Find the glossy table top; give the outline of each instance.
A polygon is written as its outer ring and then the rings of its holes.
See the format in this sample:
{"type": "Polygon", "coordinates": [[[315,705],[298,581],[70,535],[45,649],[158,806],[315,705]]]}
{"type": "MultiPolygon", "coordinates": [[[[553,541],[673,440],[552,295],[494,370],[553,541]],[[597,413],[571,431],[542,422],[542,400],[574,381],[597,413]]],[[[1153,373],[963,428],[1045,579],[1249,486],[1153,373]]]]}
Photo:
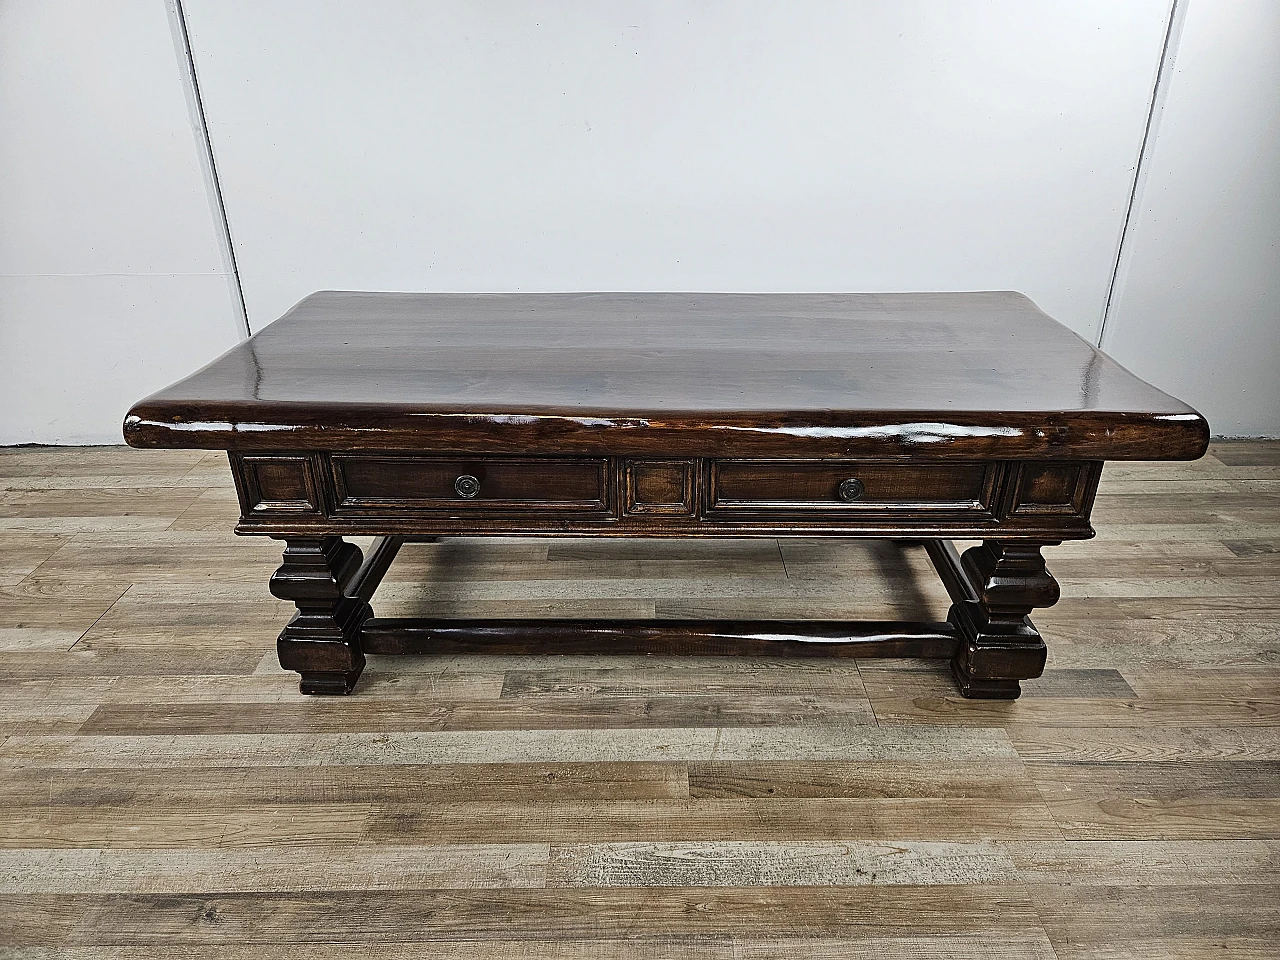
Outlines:
{"type": "Polygon", "coordinates": [[[1006,443],[1010,456],[1030,456],[1037,445],[1069,457],[1188,458],[1202,453],[1208,425],[1192,409],[1133,375],[1022,297],[1012,292],[909,294],[404,294],[322,292],[308,297],[281,318],[203,369],[137,405],[126,422],[126,438],[138,445],[297,449],[464,443],[471,436],[477,449],[604,450],[611,431],[623,450],[671,439],[674,451],[695,449],[698,435],[719,431],[705,452],[716,453],[726,430],[793,438],[795,453],[850,454],[878,448],[878,440],[936,453],[955,442],[970,446],[978,430],[988,452],[1006,443]]]}

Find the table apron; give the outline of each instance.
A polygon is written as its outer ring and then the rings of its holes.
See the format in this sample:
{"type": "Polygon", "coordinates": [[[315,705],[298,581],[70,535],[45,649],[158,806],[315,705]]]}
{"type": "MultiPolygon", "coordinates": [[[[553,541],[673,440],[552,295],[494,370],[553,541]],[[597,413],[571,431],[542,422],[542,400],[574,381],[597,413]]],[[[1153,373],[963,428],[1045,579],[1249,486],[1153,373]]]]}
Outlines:
{"type": "Polygon", "coordinates": [[[821,536],[876,538],[923,538],[1073,540],[1093,537],[1089,517],[1103,464],[1098,461],[936,461],[854,458],[761,458],[505,456],[409,451],[230,453],[242,513],[236,533],[277,537],[322,535],[620,537],[667,538],[821,536]]]}

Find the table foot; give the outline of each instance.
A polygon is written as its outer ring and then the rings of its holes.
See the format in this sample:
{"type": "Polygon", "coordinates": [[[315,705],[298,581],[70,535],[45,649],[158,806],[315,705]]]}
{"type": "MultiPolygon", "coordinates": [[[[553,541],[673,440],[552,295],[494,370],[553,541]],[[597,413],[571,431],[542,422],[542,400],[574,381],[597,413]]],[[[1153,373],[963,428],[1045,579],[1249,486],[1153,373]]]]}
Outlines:
{"type": "Polygon", "coordinates": [[[362,667],[348,672],[301,671],[300,690],[303,694],[316,695],[345,695],[351,693],[362,671],[362,667]]]}
{"type": "Polygon", "coordinates": [[[968,699],[991,699],[1014,700],[1021,695],[1020,681],[1012,679],[975,678],[968,674],[965,667],[956,659],[951,662],[952,675],[962,696],[968,699]]]}
{"type": "Polygon", "coordinates": [[[283,563],[270,580],[272,595],[295,602],[298,611],[279,636],[277,647],[281,667],[301,673],[300,691],[307,694],[344,694],[351,691],[364,666],[365,658],[360,646],[360,628],[373,613],[368,602],[350,589],[361,568],[363,556],[359,548],[335,536],[315,538],[288,538],[283,563]]]}
{"type": "Polygon", "coordinates": [[[1035,607],[1052,607],[1059,597],[1059,586],[1044,566],[1041,550],[1057,541],[1036,542],[984,540],[982,546],[966,550],[962,558],[947,540],[929,540],[925,545],[953,603],[947,617],[955,626],[961,640],[951,661],[951,673],[965,698],[993,700],[1016,700],[1022,690],[1017,682],[1042,675],[1047,652],[1039,632],[1027,616],[1035,607]]]}
{"type": "Polygon", "coordinates": [[[960,572],[970,589],[968,598],[956,601],[948,617],[959,630],[961,641],[951,665],[962,696],[986,699],[1016,699],[1020,693],[1019,681],[1041,676],[1048,654],[1042,638],[1026,615],[1034,608],[1051,606],[1060,596],[1058,584],[1048,572],[1040,552],[1045,543],[985,541],[965,552],[959,563],[960,572]]]}

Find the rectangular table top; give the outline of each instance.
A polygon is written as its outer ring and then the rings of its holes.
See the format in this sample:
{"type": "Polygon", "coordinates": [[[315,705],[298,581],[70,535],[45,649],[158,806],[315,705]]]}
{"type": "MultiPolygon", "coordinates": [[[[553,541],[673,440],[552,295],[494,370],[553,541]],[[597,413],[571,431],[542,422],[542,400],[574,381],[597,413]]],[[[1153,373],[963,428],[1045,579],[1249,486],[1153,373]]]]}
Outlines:
{"type": "Polygon", "coordinates": [[[125,438],[135,446],[229,449],[435,449],[559,453],[675,453],[711,455],[978,457],[1092,459],[1193,459],[1204,452],[1209,426],[1193,409],[1143,381],[1014,292],[882,294],[425,294],[320,292],[196,373],[137,404],[125,419],[125,438]]]}

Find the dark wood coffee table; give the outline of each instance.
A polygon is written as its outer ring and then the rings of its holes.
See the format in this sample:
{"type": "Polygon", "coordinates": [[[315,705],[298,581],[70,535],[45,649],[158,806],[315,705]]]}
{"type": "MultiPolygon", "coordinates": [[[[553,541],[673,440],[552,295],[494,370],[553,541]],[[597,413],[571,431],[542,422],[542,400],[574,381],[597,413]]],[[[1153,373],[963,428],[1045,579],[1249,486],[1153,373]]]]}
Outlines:
{"type": "Polygon", "coordinates": [[[948,658],[965,697],[1013,698],[1043,670],[1047,649],[1027,614],[1057,601],[1060,591],[1041,557],[1041,547],[1094,535],[1088,519],[1104,460],[1196,459],[1207,449],[1208,424],[1196,411],[1137,378],[1015,293],[852,295],[623,294],[437,295],[324,292],[311,295],[279,320],[193,375],[135,405],[124,422],[125,439],[134,446],[227,449],[243,513],[235,531],[285,540],[284,558],[270,589],[299,608],[277,641],[281,665],[300,673],[303,693],[348,693],[370,653],[610,650],[948,658]],[[369,600],[403,542],[449,536],[597,537],[857,537],[923,541],[953,602],[947,622],[488,620],[385,619],[373,616],[369,600]],[[377,535],[367,559],[344,535],[377,535]],[[959,557],[947,537],[983,541],[959,557]]]}

